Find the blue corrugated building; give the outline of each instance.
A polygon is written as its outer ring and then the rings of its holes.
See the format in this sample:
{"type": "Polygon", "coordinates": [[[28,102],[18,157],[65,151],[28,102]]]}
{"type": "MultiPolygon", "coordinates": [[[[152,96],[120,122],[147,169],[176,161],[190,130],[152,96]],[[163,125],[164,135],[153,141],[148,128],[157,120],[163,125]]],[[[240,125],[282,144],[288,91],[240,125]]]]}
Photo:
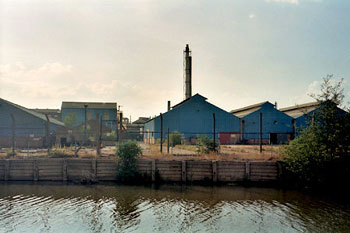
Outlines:
{"type": "Polygon", "coordinates": [[[91,102],[62,102],[61,110],[62,120],[65,123],[66,117],[70,117],[74,119],[73,123],[73,127],[79,126],[85,123],[85,107],[86,109],[86,115],[87,121],[98,120],[102,117],[104,121],[104,125],[105,125],[113,130],[116,130],[117,120],[117,103],[113,103],[91,102]]]}
{"type": "MultiPolygon", "coordinates": [[[[213,105],[206,101],[207,98],[197,94],[172,107],[173,108],[162,115],[163,119],[163,137],[165,137],[168,127],[170,132],[179,131],[177,132],[183,133],[186,139],[196,138],[198,134],[204,135],[205,134],[212,138],[213,136],[213,113],[215,113],[216,123],[216,136],[217,138],[224,133],[239,133],[240,125],[239,118],[213,105]]],[[[145,123],[144,128],[145,135],[144,138],[145,142],[154,143],[155,139],[160,138],[161,124],[160,116],[158,116],[145,123]]]]}
{"type": "MultiPolygon", "coordinates": [[[[313,115],[319,110],[321,102],[309,102],[311,103],[307,103],[284,108],[281,108],[280,111],[281,111],[295,119],[295,124],[297,131],[301,130],[309,125],[313,115]]],[[[338,113],[341,115],[345,114],[346,112],[342,109],[338,107],[337,106],[338,113]]]]}
{"type": "Polygon", "coordinates": [[[47,135],[47,129],[49,132],[50,138],[55,138],[56,132],[57,129],[64,126],[64,124],[56,119],[49,117],[48,118],[43,114],[34,111],[0,98],[0,147],[7,147],[11,146],[11,142],[13,126],[13,117],[15,121],[15,136],[16,146],[21,147],[26,146],[27,148],[28,143],[33,147],[39,147],[45,145],[44,139],[47,135]]]}
{"type": "Polygon", "coordinates": [[[231,113],[241,119],[241,133],[242,137],[241,139],[243,143],[254,144],[259,143],[260,131],[260,113],[262,113],[262,142],[265,144],[278,144],[282,143],[287,142],[293,138],[295,134],[294,126],[294,119],[291,117],[275,108],[275,105],[271,104],[269,101],[264,102],[231,111],[231,113]]]}
{"type": "Polygon", "coordinates": [[[282,112],[294,118],[295,120],[295,125],[297,129],[301,129],[305,127],[307,127],[309,121],[314,113],[319,107],[320,103],[318,102],[312,102],[304,104],[298,105],[279,109],[282,111],[282,112]]]}

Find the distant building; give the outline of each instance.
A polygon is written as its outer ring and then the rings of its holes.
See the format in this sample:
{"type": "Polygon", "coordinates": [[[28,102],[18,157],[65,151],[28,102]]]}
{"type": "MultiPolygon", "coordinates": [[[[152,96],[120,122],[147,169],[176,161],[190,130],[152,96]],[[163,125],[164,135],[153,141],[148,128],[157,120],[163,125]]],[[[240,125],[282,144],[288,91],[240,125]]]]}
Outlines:
{"type": "Polygon", "coordinates": [[[296,128],[299,129],[306,127],[314,112],[319,108],[320,104],[320,102],[309,102],[311,103],[307,103],[284,108],[281,108],[280,111],[294,118],[295,120],[296,128]]]}
{"type": "MultiPolygon", "coordinates": [[[[319,102],[309,102],[311,103],[307,103],[299,105],[292,106],[284,108],[281,108],[280,111],[281,111],[295,119],[295,123],[297,130],[299,130],[308,126],[311,122],[315,112],[320,108],[321,103],[319,102]]],[[[337,107],[339,114],[342,115],[346,113],[342,108],[337,107]]],[[[329,102],[327,102],[327,103],[331,103],[333,104],[335,103],[329,102]]]]}
{"type": "Polygon", "coordinates": [[[50,117],[60,121],[62,120],[61,115],[61,110],[59,109],[40,109],[37,108],[33,109],[29,109],[31,110],[42,114],[47,115],[50,117]]]}
{"type": "Polygon", "coordinates": [[[85,123],[85,109],[86,111],[86,121],[96,120],[98,121],[102,118],[104,125],[112,129],[112,130],[116,130],[117,120],[117,103],[88,102],[62,102],[61,112],[62,120],[66,125],[69,124],[73,127],[79,126],[85,123]]]}
{"type": "Polygon", "coordinates": [[[143,131],[145,123],[149,120],[151,119],[147,117],[139,117],[139,119],[135,121],[130,124],[127,124],[126,129],[127,130],[128,138],[139,141],[143,141],[143,135],[144,137],[143,131]]]}
{"type": "Polygon", "coordinates": [[[45,115],[16,104],[10,102],[6,100],[0,98],[0,147],[10,147],[12,144],[12,135],[14,129],[15,137],[15,143],[17,147],[42,147],[48,145],[49,142],[53,143],[55,142],[56,134],[57,129],[61,128],[65,125],[62,122],[49,116],[46,117],[45,115]]]}
{"type": "MultiPolygon", "coordinates": [[[[167,130],[169,127],[169,132],[177,131],[184,134],[185,138],[190,141],[200,135],[206,135],[213,139],[213,113],[215,113],[216,123],[216,137],[219,138],[226,134],[239,134],[239,118],[209,103],[206,98],[198,94],[193,96],[172,107],[173,108],[162,115],[163,121],[163,136],[165,139],[167,130]]],[[[144,141],[150,143],[154,143],[156,139],[160,139],[161,123],[160,115],[146,122],[144,128],[144,141]]]]}
{"type": "Polygon", "coordinates": [[[294,119],[286,114],[276,109],[274,105],[267,101],[231,111],[231,113],[241,119],[241,133],[242,137],[241,139],[243,143],[254,144],[258,144],[260,135],[260,113],[262,113],[262,140],[264,144],[278,144],[286,142],[294,138],[294,126],[293,128],[294,119]]]}

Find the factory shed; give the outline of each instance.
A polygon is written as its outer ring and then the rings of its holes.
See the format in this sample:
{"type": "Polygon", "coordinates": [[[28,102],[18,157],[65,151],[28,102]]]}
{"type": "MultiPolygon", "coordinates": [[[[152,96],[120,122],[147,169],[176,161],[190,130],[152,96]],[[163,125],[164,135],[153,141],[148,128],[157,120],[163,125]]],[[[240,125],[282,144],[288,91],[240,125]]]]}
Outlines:
{"type": "Polygon", "coordinates": [[[61,110],[62,120],[63,122],[67,122],[67,118],[70,118],[71,127],[76,127],[81,125],[85,123],[85,116],[87,121],[95,120],[99,121],[102,116],[104,124],[112,130],[116,130],[117,120],[117,103],[92,102],[62,102],[61,110]]]}
{"type": "Polygon", "coordinates": [[[57,129],[62,127],[65,125],[62,122],[48,116],[34,111],[0,98],[0,147],[10,147],[12,144],[12,139],[13,133],[15,136],[15,143],[17,147],[42,147],[47,145],[49,139],[51,143],[55,142],[56,133],[57,129]]]}
{"type": "MultiPolygon", "coordinates": [[[[312,118],[317,111],[319,110],[321,105],[327,103],[335,104],[332,102],[325,102],[321,103],[316,101],[317,102],[312,102],[299,105],[292,106],[284,108],[281,108],[280,111],[294,118],[297,131],[302,129],[308,126],[312,120],[312,118]]],[[[338,107],[337,106],[338,113],[341,115],[345,114],[346,112],[342,109],[338,107]]]]}
{"type": "Polygon", "coordinates": [[[319,108],[320,104],[320,102],[309,102],[311,103],[300,104],[302,105],[297,105],[279,109],[282,112],[294,118],[295,119],[296,129],[300,129],[307,126],[310,119],[315,111],[319,108]]]}
{"type": "Polygon", "coordinates": [[[234,110],[233,109],[230,113],[240,118],[241,120],[240,125],[241,139],[243,143],[252,144],[258,144],[260,139],[260,112],[262,117],[261,132],[262,143],[267,144],[279,144],[287,142],[294,138],[294,119],[291,117],[275,108],[275,105],[271,104],[271,103],[267,101],[234,110]]]}
{"type": "MultiPolygon", "coordinates": [[[[183,134],[187,141],[194,141],[197,135],[206,135],[211,138],[213,138],[213,128],[214,124],[213,117],[213,113],[215,114],[216,138],[220,139],[220,135],[236,133],[238,136],[239,132],[239,118],[226,111],[219,108],[206,101],[208,99],[198,94],[197,94],[189,98],[172,107],[173,108],[162,115],[163,121],[163,138],[165,138],[168,127],[170,132],[178,131],[183,134]]],[[[161,118],[160,115],[151,119],[145,123],[144,130],[145,135],[143,140],[148,143],[154,143],[155,139],[159,139],[161,134],[161,118]]]]}

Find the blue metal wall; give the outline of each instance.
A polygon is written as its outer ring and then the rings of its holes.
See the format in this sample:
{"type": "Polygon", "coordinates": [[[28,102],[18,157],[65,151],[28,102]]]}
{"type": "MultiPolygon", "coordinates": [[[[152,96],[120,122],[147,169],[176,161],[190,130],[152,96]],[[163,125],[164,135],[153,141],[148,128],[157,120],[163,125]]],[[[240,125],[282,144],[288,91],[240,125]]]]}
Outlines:
{"type": "MultiPolygon", "coordinates": [[[[168,127],[170,132],[177,131],[184,134],[185,138],[195,137],[199,134],[206,134],[212,138],[213,136],[213,113],[215,113],[216,121],[216,137],[218,137],[218,133],[223,132],[239,132],[240,128],[239,118],[209,103],[205,101],[206,98],[197,94],[193,96],[187,101],[167,112],[163,114],[163,137],[165,137],[168,127]]],[[[153,137],[160,138],[160,116],[158,116],[146,123],[144,127],[145,132],[145,138],[147,138],[147,130],[154,132],[153,137]]],[[[150,133],[150,137],[152,138],[152,133],[150,133]]]]}
{"type": "MultiPolygon", "coordinates": [[[[41,137],[45,136],[45,125],[46,121],[35,116],[9,104],[4,101],[0,101],[0,136],[5,136],[7,137],[12,135],[12,126],[11,113],[13,114],[15,119],[16,125],[16,133],[15,131],[16,136],[23,136],[34,135],[34,137],[41,137]]],[[[50,133],[55,135],[56,129],[61,126],[51,123],[50,126],[50,133]]]]}
{"type": "Polygon", "coordinates": [[[253,112],[240,119],[244,122],[244,139],[258,139],[260,130],[260,111],[262,114],[262,139],[269,139],[271,133],[278,133],[282,134],[286,133],[293,133],[293,124],[292,122],[293,118],[282,112],[276,109],[273,104],[268,102],[261,105],[260,109],[253,112]]]}
{"type": "MultiPolygon", "coordinates": [[[[62,120],[64,123],[65,118],[71,113],[75,114],[77,120],[75,125],[73,126],[77,126],[83,124],[85,121],[85,109],[79,108],[62,108],[61,112],[62,114],[62,120]]],[[[107,113],[108,115],[108,120],[116,120],[117,118],[117,109],[93,109],[87,108],[87,116],[92,115],[92,120],[96,120],[97,115],[98,115],[104,119],[104,114],[107,113]]],[[[105,122],[104,124],[108,127],[112,128],[114,131],[116,128],[116,122],[105,122]]]]}

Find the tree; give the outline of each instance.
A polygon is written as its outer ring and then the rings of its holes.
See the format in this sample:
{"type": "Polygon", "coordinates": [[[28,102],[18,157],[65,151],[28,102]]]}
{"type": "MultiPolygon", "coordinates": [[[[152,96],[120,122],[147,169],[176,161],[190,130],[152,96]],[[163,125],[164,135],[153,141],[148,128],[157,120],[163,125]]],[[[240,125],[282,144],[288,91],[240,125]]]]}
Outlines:
{"type": "Polygon", "coordinates": [[[134,182],[140,175],[140,173],[137,168],[136,161],[137,158],[142,155],[142,151],[140,146],[134,141],[127,141],[127,142],[117,145],[117,149],[116,156],[118,157],[117,166],[117,177],[119,181],[126,182],[134,182]]]}
{"type": "Polygon", "coordinates": [[[312,94],[311,96],[319,102],[319,106],[312,116],[309,116],[309,125],[301,131],[299,136],[282,149],[282,153],[286,167],[293,174],[301,181],[314,184],[328,183],[335,179],[338,179],[346,173],[348,173],[348,168],[341,169],[345,164],[349,165],[350,145],[350,119],[349,114],[338,107],[342,104],[344,99],[343,80],[337,81],[333,81],[333,76],[329,75],[323,79],[321,87],[321,94],[312,94]]]}

